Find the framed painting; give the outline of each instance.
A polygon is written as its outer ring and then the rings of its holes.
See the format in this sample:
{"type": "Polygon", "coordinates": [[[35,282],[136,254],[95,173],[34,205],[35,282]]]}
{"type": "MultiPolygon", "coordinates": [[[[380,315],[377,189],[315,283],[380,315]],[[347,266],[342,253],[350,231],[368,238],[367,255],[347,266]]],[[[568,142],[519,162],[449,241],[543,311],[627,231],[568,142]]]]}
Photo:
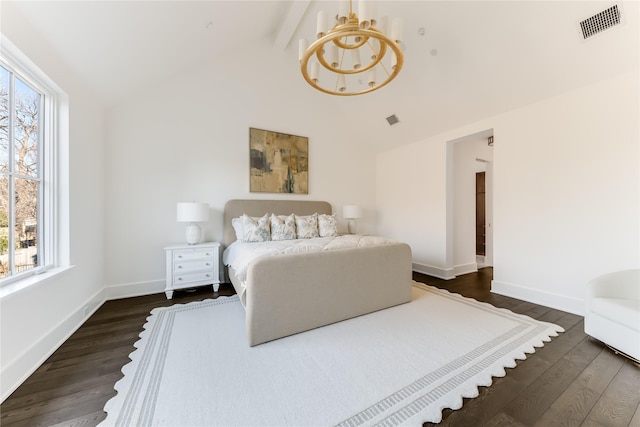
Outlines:
{"type": "Polygon", "coordinates": [[[250,128],[250,192],[286,193],[299,194],[308,194],[308,138],[265,130],[250,128]]]}

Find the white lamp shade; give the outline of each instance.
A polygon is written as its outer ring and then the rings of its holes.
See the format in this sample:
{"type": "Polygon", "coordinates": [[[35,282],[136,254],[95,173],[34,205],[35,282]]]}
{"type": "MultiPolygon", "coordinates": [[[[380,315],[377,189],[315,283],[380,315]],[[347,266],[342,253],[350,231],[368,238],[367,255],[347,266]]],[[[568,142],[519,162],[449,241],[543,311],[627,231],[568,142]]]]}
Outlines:
{"type": "Polygon", "coordinates": [[[344,74],[340,74],[338,77],[338,89],[340,92],[344,92],[346,89],[346,83],[344,74]]]}
{"type": "Polygon", "coordinates": [[[338,56],[339,52],[338,51],[338,47],[334,44],[332,44],[328,46],[328,61],[332,67],[337,68],[339,64],[338,56]]]}
{"type": "Polygon", "coordinates": [[[304,56],[304,53],[308,47],[308,41],[305,39],[300,39],[299,42],[299,61],[302,61],[302,57],[304,56]]]}
{"type": "Polygon", "coordinates": [[[336,20],[340,23],[343,24],[347,22],[349,18],[350,12],[350,8],[351,6],[349,1],[345,0],[340,0],[339,4],[338,13],[336,16],[336,20]]]}
{"type": "Polygon", "coordinates": [[[328,21],[328,17],[325,11],[319,11],[317,17],[317,38],[321,38],[322,37],[326,34],[328,27],[329,29],[328,21]]]}
{"type": "Polygon", "coordinates": [[[343,217],[347,219],[352,219],[361,218],[362,216],[362,210],[359,206],[355,205],[345,205],[343,208],[343,217]]]}
{"type": "Polygon", "coordinates": [[[319,81],[319,63],[314,61],[310,65],[310,69],[309,73],[310,77],[315,84],[319,81]]]}
{"type": "Polygon", "coordinates": [[[207,222],[209,219],[209,206],[207,203],[191,202],[178,202],[177,205],[177,222],[207,222]]]}
{"type": "Polygon", "coordinates": [[[398,43],[402,42],[403,24],[402,18],[398,17],[397,17],[392,20],[391,38],[398,43]]]}

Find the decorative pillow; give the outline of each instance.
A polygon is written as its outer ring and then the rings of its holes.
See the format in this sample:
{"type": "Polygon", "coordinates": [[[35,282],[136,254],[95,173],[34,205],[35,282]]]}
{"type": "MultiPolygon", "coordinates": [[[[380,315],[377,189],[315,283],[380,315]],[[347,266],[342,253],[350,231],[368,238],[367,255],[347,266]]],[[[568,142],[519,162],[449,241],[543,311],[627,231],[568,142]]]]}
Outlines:
{"type": "Polygon", "coordinates": [[[334,237],[338,236],[337,227],[337,223],[335,214],[331,215],[325,214],[318,214],[318,231],[320,237],[334,237]]]}
{"type": "Polygon", "coordinates": [[[244,235],[242,221],[241,217],[235,217],[237,218],[232,218],[232,226],[235,232],[236,238],[237,241],[242,242],[244,241],[244,235]]]}
{"type": "Polygon", "coordinates": [[[297,239],[315,238],[319,237],[318,228],[318,213],[313,213],[315,214],[305,216],[301,216],[295,215],[296,231],[297,239]]]}
{"type": "Polygon", "coordinates": [[[292,240],[296,239],[296,228],[295,215],[293,214],[286,216],[277,216],[274,214],[272,214],[270,219],[271,227],[271,240],[277,241],[284,240],[292,240]]]}
{"type": "Polygon", "coordinates": [[[243,213],[242,219],[243,233],[243,242],[262,242],[270,240],[270,223],[268,214],[266,214],[262,217],[251,217],[243,213]]]}

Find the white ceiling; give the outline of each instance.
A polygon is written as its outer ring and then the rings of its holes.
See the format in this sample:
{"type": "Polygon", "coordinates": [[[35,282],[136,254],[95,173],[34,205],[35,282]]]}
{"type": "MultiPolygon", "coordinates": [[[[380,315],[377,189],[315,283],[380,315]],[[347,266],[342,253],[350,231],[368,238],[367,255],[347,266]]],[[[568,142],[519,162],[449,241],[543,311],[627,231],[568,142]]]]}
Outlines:
{"type": "MultiPolygon", "coordinates": [[[[585,41],[581,38],[578,22],[615,4],[609,1],[403,1],[378,1],[378,13],[403,17],[405,64],[399,77],[382,90],[366,95],[348,98],[336,97],[335,103],[357,119],[370,122],[373,118],[386,139],[408,142],[452,128],[638,67],[639,45],[637,1],[617,2],[623,12],[623,24],[585,41]],[[401,122],[390,135],[385,117],[396,113],[401,122]]],[[[229,50],[256,40],[272,40],[274,48],[293,57],[292,64],[296,66],[297,40],[315,33],[315,17],[318,10],[337,11],[337,2],[327,1],[17,1],[17,8],[42,34],[85,84],[108,107],[137,91],[161,82],[188,67],[193,67],[223,56],[229,50]],[[299,23],[295,13],[303,16],[299,23]]]]}
{"type": "Polygon", "coordinates": [[[235,45],[241,45],[256,38],[272,37],[289,6],[286,2],[200,1],[21,1],[15,3],[30,22],[34,24],[51,45],[104,103],[110,105],[142,87],[160,82],[186,68],[206,62],[212,57],[221,56],[235,45]]]}

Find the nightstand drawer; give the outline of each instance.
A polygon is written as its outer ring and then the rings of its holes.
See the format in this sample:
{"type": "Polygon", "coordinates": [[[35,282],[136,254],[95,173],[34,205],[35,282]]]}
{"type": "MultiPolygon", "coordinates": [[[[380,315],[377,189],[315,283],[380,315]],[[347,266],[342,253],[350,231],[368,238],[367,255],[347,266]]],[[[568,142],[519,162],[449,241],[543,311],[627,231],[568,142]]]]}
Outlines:
{"type": "Polygon", "coordinates": [[[183,274],[176,274],[174,283],[177,285],[185,283],[185,284],[190,283],[200,282],[202,281],[213,280],[213,274],[210,272],[195,272],[197,273],[183,274]]]}
{"type": "Polygon", "coordinates": [[[214,264],[214,260],[212,257],[190,261],[176,261],[174,264],[174,273],[181,274],[203,270],[211,270],[214,264]]]}
{"type": "Polygon", "coordinates": [[[189,250],[178,250],[174,251],[174,261],[181,261],[194,260],[206,258],[213,258],[215,252],[210,249],[201,249],[193,250],[187,249],[189,250]]]}

